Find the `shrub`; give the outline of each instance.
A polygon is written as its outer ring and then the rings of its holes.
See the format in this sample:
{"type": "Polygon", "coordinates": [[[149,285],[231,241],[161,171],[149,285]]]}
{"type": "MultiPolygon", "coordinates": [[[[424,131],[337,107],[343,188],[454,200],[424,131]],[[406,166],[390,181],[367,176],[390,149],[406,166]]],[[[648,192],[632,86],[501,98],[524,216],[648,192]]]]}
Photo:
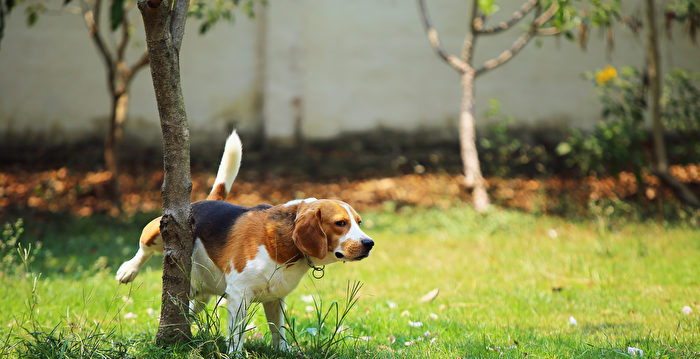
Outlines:
{"type": "Polygon", "coordinates": [[[485,173],[494,175],[498,177],[511,177],[519,173],[527,172],[544,173],[548,156],[543,145],[532,145],[519,138],[511,126],[515,121],[512,116],[502,114],[499,101],[490,98],[490,107],[482,116],[491,123],[486,129],[486,133],[479,137],[481,163],[485,173]]]}
{"type": "MultiPolygon", "coordinates": [[[[649,138],[645,123],[647,86],[645,76],[632,67],[621,67],[619,76],[614,68],[608,67],[596,73],[587,73],[585,77],[595,83],[595,90],[603,106],[602,114],[603,120],[596,125],[592,131],[574,130],[569,138],[558,145],[556,151],[560,156],[564,156],[566,165],[577,169],[584,173],[608,174],[615,175],[622,171],[631,171],[640,179],[643,168],[648,165],[648,157],[645,151],[645,145],[649,138]]],[[[698,85],[700,74],[691,74],[675,68],[665,78],[662,102],[662,119],[668,131],[674,136],[691,137],[691,141],[674,141],[669,152],[674,158],[692,160],[700,148],[697,139],[700,133],[700,91],[698,85]]]]}

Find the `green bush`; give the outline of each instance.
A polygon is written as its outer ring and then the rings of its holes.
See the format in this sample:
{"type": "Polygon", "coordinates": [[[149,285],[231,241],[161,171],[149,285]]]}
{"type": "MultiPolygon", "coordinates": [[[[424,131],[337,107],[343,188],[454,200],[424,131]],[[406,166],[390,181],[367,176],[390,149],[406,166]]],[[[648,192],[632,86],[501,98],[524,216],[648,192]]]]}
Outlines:
{"type": "MultiPolygon", "coordinates": [[[[602,114],[603,120],[590,131],[573,130],[571,136],[557,146],[556,152],[564,158],[565,164],[584,173],[609,174],[614,175],[622,171],[630,171],[636,174],[639,179],[644,167],[648,165],[649,157],[645,151],[650,137],[645,124],[645,118],[648,107],[646,102],[647,86],[645,76],[632,67],[622,67],[619,76],[614,68],[608,67],[595,73],[588,73],[584,76],[596,84],[596,92],[603,106],[602,114]]],[[[690,137],[690,141],[673,141],[673,145],[669,146],[669,152],[674,159],[692,161],[700,149],[697,139],[700,133],[700,92],[698,85],[700,74],[691,74],[675,68],[665,78],[661,103],[663,120],[667,130],[672,136],[684,138],[690,137]]]]}
{"type": "Polygon", "coordinates": [[[490,99],[490,108],[483,115],[484,119],[492,123],[486,127],[485,135],[479,136],[479,152],[483,169],[485,173],[499,177],[510,177],[520,173],[526,172],[544,173],[548,157],[546,149],[541,145],[532,145],[518,138],[517,134],[513,130],[512,125],[515,121],[512,116],[501,114],[500,103],[495,99],[490,99]]]}
{"type": "Polygon", "coordinates": [[[667,142],[668,152],[671,159],[682,162],[693,162],[698,160],[697,154],[700,153],[700,73],[691,73],[678,69],[672,69],[665,77],[665,85],[661,101],[663,111],[662,116],[666,128],[676,140],[667,142]]]}

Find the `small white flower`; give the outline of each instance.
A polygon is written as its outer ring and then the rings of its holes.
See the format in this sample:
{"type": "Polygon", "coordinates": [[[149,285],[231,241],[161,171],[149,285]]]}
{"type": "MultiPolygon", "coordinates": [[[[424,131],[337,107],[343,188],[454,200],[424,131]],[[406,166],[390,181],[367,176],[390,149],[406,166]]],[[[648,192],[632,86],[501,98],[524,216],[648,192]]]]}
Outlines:
{"type": "Polygon", "coordinates": [[[693,311],[691,307],[689,306],[684,306],[681,311],[682,311],[683,314],[688,315],[692,314],[693,311]]]}
{"type": "Polygon", "coordinates": [[[391,335],[387,338],[390,343],[390,344],[394,344],[396,341],[396,340],[395,336],[391,335]]]}
{"type": "Polygon", "coordinates": [[[306,303],[310,303],[313,302],[313,296],[311,295],[302,295],[301,298],[302,302],[306,303]]]}
{"type": "Polygon", "coordinates": [[[437,340],[437,337],[433,337],[430,341],[430,344],[434,344],[437,340]]]}
{"type": "Polygon", "coordinates": [[[409,316],[412,314],[407,310],[403,311],[400,315],[403,317],[405,316],[409,316]]]}
{"type": "Polygon", "coordinates": [[[423,334],[423,336],[427,337],[430,336],[431,333],[429,331],[425,331],[423,334]]]}
{"type": "Polygon", "coordinates": [[[636,356],[643,356],[644,354],[642,350],[638,348],[634,347],[627,347],[627,352],[629,355],[636,356]]]}
{"type": "Polygon", "coordinates": [[[552,228],[550,228],[547,232],[548,236],[553,239],[557,238],[558,236],[558,234],[556,230],[552,228]]]}
{"type": "Polygon", "coordinates": [[[397,304],[395,302],[389,301],[388,300],[387,304],[390,309],[394,309],[397,308],[397,304]]]}
{"type": "Polygon", "coordinates": [[[413,344],[415,342],[411,341],[408,341],[404,342],[405,347],[406,346],[409,346],[413,344]]]}
{"type": "Polygon", "coordinates": [[[156,313],[154,309],[149,307],[146,311],[148,315],[152,316],[156,314],[156,313]]]}
{"type": "Polygon", "coordinates": [[[125,319],[134,319],[138,316],[132,312],[127,312],[124,316],[125,319]]]}
{"type": "Polygon", "coordinates": [[[569,324],[572,326],[577,326],[578,324],[576,319],[572,316],[570,316],[569,320],[569,324]]]}
{"type": "Polygon", "coordinates": [[[122,300],[125,304],[129,304],[133,303],[133,298],[126,296],[122,296],[122,300]]]}
{"type": "Polygon", "coordinates": [[[423,323],[419,321],[416,321],[414,322],[410,320],[408,321],[410,326],[413,327],[422,327],[423,325],[423,323]]]}
{"type": "Polygon", "coordinates": [[[361,336],[357,338],[360,340],[365,341],[370,341],[374,338],[370,336],[361,336]]]}
{"type": "Polygon", "coordinates": [[[312,306],[309,305],[305,307],[305,311],[308,312],[313,312],[315,310],[313,306],[312,306]]]}
{"type": "Polygon", "coordinates": [[[434,320],[438,319],[438,315],[434,313],[430,313],[429,316],[430,318],[434,320]]]}

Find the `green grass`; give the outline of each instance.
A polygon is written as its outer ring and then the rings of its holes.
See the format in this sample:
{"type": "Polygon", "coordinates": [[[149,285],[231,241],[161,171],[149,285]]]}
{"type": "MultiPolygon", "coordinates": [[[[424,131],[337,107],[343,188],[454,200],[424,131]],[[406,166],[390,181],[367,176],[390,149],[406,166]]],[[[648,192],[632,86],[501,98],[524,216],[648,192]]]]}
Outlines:
{"type": "MultiPolygon", "coordinates": [[[[433,209],[404,208],[400,210],[363,214],[365,228],[377,244],[370,257],[358,263],[328,265],[324,279],[316,281],[308,275],[288,298],[288,315],[295,317],[300,330],[313,326],[315,313],[306,311],[313,304],[302,301],[303,295],[315,295],[327,305],[333,301],[344,302],[348,282],[363,281],[359,300],[344,322],[353,337],[337,348],[339,358],[428,358],[489,357],[608,358],[627,357],[627,346],[642,349],[645,357],[698,357],[700,346],[700,232],[692,225],[609,220],[602,216],[596,221],[574,221],[499,209],[483,216],[467,208],[433,209]],[[422,304],[418,299],[436,287],[440,294],[432,301],[422,304]],[[694,312],[686,316],[680,310],[689,305],[694,312]],[[420,327],[409,326],[409,321],[423,323],[420,327]],[[568,324],[572,315],[579,325],[568,324]]],[[[0,275],[3,300],[0,310],[0,346],[15,355],[25,350],[29,332],[60,333],[72,343],[98,338],[95,345],[114,356],[155,357],[207,357],[211,338],[203,335],[218,328],[203,328],[194,343],[173,349],[161,349],[152,344],[160,305],[160,258],[152,259],[133,285],[118,285],[112,275],[119,263],[133,255],[140,228],[151,216],[147,214],[121,220],[98,217],[79,219],[67,217],[33,220],[25,218],[22,242],[43,242],[33,267],[42,273],[36,285],[36,306],[32,309],[32,276],[7,271],[0,275]]],[[[245,347],[249,356],[266,358],[280,355],[269,348],[269,337],[261,307],[252,320],[260,327],[249,332],[245,347]]]]}

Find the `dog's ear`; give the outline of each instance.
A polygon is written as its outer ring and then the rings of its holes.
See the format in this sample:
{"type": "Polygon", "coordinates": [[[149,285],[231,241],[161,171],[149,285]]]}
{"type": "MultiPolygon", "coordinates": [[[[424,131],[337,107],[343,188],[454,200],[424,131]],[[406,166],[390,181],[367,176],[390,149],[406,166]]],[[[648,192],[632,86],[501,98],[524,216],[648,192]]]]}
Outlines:
{"type": "Polygon", "coordinates": [[[295,218],[295,227],[292,236],[294,244],[305,254],[316,258],[323,259],[326,255],[328,250],[327,239],[326,235],[321,227],[321,213],[320,208],[306,210],[295,218]]]}

